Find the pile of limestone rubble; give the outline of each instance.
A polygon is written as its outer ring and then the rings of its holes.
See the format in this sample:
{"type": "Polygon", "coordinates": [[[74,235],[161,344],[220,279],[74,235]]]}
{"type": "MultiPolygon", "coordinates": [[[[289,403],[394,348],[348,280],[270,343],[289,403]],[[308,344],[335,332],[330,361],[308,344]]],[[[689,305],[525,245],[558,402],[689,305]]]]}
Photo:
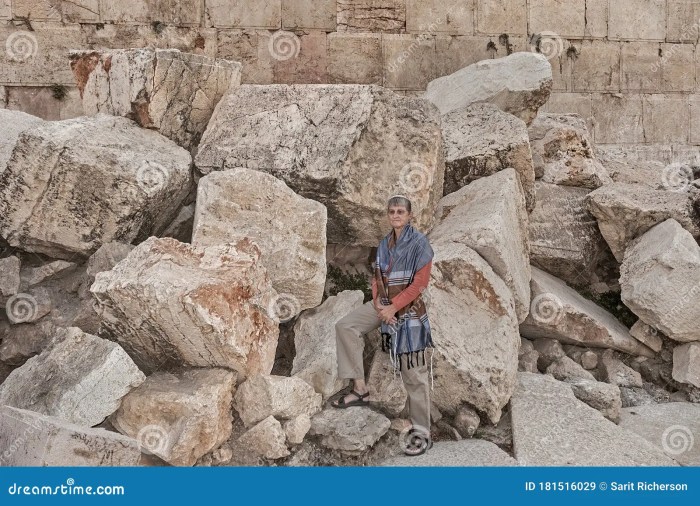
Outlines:
{"type": "Polygon", "coordinates": [[[691,167],[634,161],[622,155],[597,153],[581,116],[537,113],[548,100],[552,81],[551,66],[541,54],[521,53],[476,63],[430,83],[423,97],[405,96],[375,85],[240,85],[241,64],[168,50],[73,51],[69,58],[87,116],[49,122],[17,111],[0,110],[0,458],[3,465],[406,465],[699,465],[700,453],[692,438],[700,436],[700,229],[697,185],[691,167]],[[369,272],[366,259],[387,231],[386,198],[398,192],[412,199],[416,227],[427,233],[435,253],[427,298],[434,342],[432,400],[434,448],[419,458],[402,457],[401,446],[408,425],[405,389],[380,348],[377,330],[365,336],[366,370],[373,404],[339,411],[327,403],[348,385],[336,377],[335,322],[365,301],[361,290],[347,290],[324,299],[329,263],[369,272]],[[621,297],[616,316],[593,301],[621,297]],[[618,318],[625,309],[639,318],[629,330],[618,318]]]}

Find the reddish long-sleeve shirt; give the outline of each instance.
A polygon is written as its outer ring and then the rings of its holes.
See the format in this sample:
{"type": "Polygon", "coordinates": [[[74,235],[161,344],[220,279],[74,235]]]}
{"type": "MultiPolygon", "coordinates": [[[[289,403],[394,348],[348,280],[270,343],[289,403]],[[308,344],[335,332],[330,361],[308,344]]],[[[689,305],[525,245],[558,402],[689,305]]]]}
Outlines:
{"type": "MultiPolygon", "coordinates": [[[[429,282],[432,263],[430,260],[427,264],[416,272],[413,282],[409,285],[392,299],[391,303],[399,310],[403,308],[414,301],[420,293],[422,289],[426,288],[429,282]]],[[[377,299],[377,287],[375,277],[372,277],[372,287],[373,299],[377,299]]]]}

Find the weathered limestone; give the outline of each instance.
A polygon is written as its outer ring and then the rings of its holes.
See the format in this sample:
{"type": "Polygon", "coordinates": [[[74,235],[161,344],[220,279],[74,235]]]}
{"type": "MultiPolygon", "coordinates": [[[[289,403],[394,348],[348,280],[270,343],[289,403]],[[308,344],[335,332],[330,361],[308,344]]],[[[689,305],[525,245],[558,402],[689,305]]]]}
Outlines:
{"type": "Polygon", "coordinates": [[[223,367],[237,371],[239,383],[252,373],[269,373],[272,369],[279,331],[278,324],[271,318],[276,294],[260,261],[260,248],[247,239],[234,243],[206,248],[196,248],[169,238],[151,237],[139,245],[111,270],[97,274],[90,290],[97,299],[96,308],[106,332],[124,347],[144,371],[151,372],[173,366],[223,367]]]}
{"type": "Polygon", "coordinates": [[[588,132],[585,120],[579,114],[548,114],[544,113],[538,115],[532,123],[528,130],[535,172],[544,182],[577,187],[589,188],[593,189],[612,182],[605,167],[595,158],[591,139],[588,132]]]}
{"type": "Polygon", "coordinates": [[[583,368],[589,370],[597,368],[598,363],[598,355],[590,350],[581,354],[580,359],[581,364],[583,368]]]}
{"type": "Polygon", "coordinates": [[[660,352],[662,348],[663,342],[659,332],[655,329],[641,320],[637,320],[630,329],[630,335],[644,344],[656,352],[660,352]]]}
{"type": "Polygon", "coordinates": [[[480,418],[477,412],[467,406],[463,405],[457,411],[454,417],[451,425],[459,432],[460,436],[467,438],[473,436],[480,424],[480,418]]]}
{"type": "Polygon", "coordinates": [[[287,442],[293,445],[302,443],[305,436],[310,429],[311,425],[310,417],[307,413],[302,413],[293,418],[294,419],[286,420],[282,425],[283,429],[285,433],[287,442]]]}
{"type": "Polygon", "coordinates": [[[430,231],[430,241],[440,243],[456,242],[469,247],[481,255],[504,281],[513,294],[518,322],[523,321],[528,314],[530,301],[530,278],[528,232],[528,220],[523,192],[515,170],[510,168],[488,177],[477,180],[456,192],[444,197],[439,201],[436,213],[437,225],[430,231]]]}
{"type": "Polygon", "coordinates": [[[640,373],[631,368],[614,356],[613,350],[606,350],[602,355],[599,367],[603,381],[622,387],[642,387],[643,382],[640,373]]]}
{"type": "Polygon", "coordinates": [[[14,149],[20,134],[26,129],[43,122],[41,118],[20,111],[4,109],[0,109],[0,124],[4,125],[0,133],[0,174],[4,171],[14,149]]]}
{"type": "Polygon", "coordinates": [[[391,423],[388,418],[381,414],[365,407],[355,406],[343,409],[328,408],[312,417],[309,435],[320,435],[322,445],[328,448],[337,450],[351,455],[361,453],[375,444],[389,429],[391,423]]]}
{"type": "Polygon", "coordinates": [[[605,243],[600,233],[596,219],[586,210],[585,197],[590,190],[545,183],[537,183],[536,204],[529,216],[529,229],[530,258],[533,265],[573,285],[585,284],[598,261],[605,247],[605,243]]]}
{"type": "Polygon", "coordinates": [[[640,185],[613,183],[600,188],[590,193],[586,200],[589,211],[596,217],[600,231],[618,261],[622,262],[625,250],[631,241],[662,221],[672,218],[677,221],[696,238],[700,236],[700,219],[693,207],[692,197],[688,193],[662,190],[653,190],[640,185]]]}
{"type": "Polygon", "coordinates": [[[190,154],[156,132],[141,129],[129,119],[99,114],[92,117],[81,117],[69,120],[44,122],[24,130],[18,141],[7,168],[0,176],[0,234],[12,245],[24,250],[70,260],[76,256],[86,258],[104,243],[115,240],[127,243],[160,233],[168,224],[191,187],[190,154]]]}
{"type": "Polygon", "coordinates": [[[545,371],[550,365],[566,355],[560,341],[548,338],[537,338],[532,341],[533,348],[538,354],[538,366],[540,370],[545,371]]]}
{"type": "Polygon", "coordinates": [[[599,411],[576,399],[569,385],[558,381],[548,375],[520,372],[518,376],[517,386],[511,400],[513,432],[513,445],[515,457],[522,466],[556,466],[567,465],[590,466],[636,466],[640,465],[671,466],[676,463],[664,454],[662,450],[631,431],[623,429],[604,417],[599,411]]]}
{"type": "Polygon", "coordinates": [[[252,454],[274,460],[288,456],[290,453],[285,443],[286,435],[279,421],[270,415],[258,423],[238,438],[236,443],[238,447],[252,454]]]}
{"type": "Polygon", "coordinates": [[[652,228],[638,239],[632,242],[625,253],[625,257],[620,269],[621,300],[642,320],[676,341],[687,342],[700,340],[700,306],[697,302],[700,291],[700,248],[693,237],[675,219],[668,219],[652,228]]]}
{"type": "Polygon", "coordinates": [[[510,114],[503,112],[493,104],[477,103],[451,111],[442,117],[442,126],[445,154],[445,181],[443,194],[447,195],[458,190],[476,179],[494,174],[504,169],[512,167],[517,173],[524,191],[527,207],[530,211],[535,205],[535,192],[534,185],[535,175],[528,137],[527,127],[523,121],[510,114]]]}
{"type": "Polygon", "coordinates": [[[559,340],[563,343],[584,345],[590,347],[616,349],[630,354],[651,357],[655,355],[653,351],[629,335],[629,330],[609,313],[591,301],[584,298],[562,281],[533,266],[531,288],[532,301],[529,316],[520,326],[520,332],[524,336],[532,339],[542,337],[559,340]]]}
{"type": "Polygon", "coordinates": [[[677,346],[673,349],[673,368],[672,375],[673,379],[682,383],[690,384],[700,388],[700,342],[692,342],[677,346]]]}
{"type": "Polygon", "coordinates": [[[114,242],[103,243],[97,250],[88,260],[86,266],[86,272],[88,276],[95,277],[97,273],[111,270],[115,265],[128,256],[129,253],[134,249],[134,245],[112,241],[114,242]]]}
{"type": "Polygon", "coordinates": [[[315,392],[311,386],[303,380],[297,377],[291,377],[257,374],[247,379],[238,389],[234,398],[234,406],[247,428],[271,415],[278,418],[287,419],[292,419],[302,414],[313,415],[321,410],[321,395],[315,392]]]}
{"type": "Polygon", "coordinates": [[[124,397],[120,407],[110,419],[115,428],[120,432],[137,440],[145,452],[150,452],[175,466],[191,466],[202,456],[219,446],[229,438],[232,430],[231,401],[235,384],[235,374],[225,369],[191,369],[179,371],[175,374],[157,372],[147,378],[145,382],[124,397]]]}
{"type": "Polygon", "coordinates": [[[669,403],[652,404],[621,409],[620,427],[633,432],[644,438],[652,444],[662,449],[669,457],[674,459],[683,466],[700,466],[700,446],[697,442],[700,431],[700,405],[687,402],[667,402],[669,403]]]}
{"type": "Polygon", "coordinates": [[[302,379],[311,385],[315,391],[321,394],[324,402],[343,388],[343,380],[337,377],[337,359],[335,333],[335,324],[347,314],[363,304],[364,294],[358,290],[346,290],[335,296],[330,296],[319,306],[301,313],[294,326],[294,337],[295,353],[291,374],[302,379]]]}
{"type": "Polygon", "coordinates": [[[389,359],[388,353],[378,349],[374,354],[371,364],[367,385],[370,391],[370,403],[385,412],[394,417],[399,416],[405,407],[407,398],[407,393],[402,380],[398,374],[395,375],[389,359]]]}
{"type": "Polygon", "coordinates": [[[421,229],[432,227],[434,206],[442,195],[444,159],[439,113],[433,105],[422,99],[404,96],[375,85],[325,85],[244,85],[233,88],[218,104],[202,140],[196,159],[196,166],[204,174],[229,168],[244,167],[269,173],[281,179],[298,194],[323,203],[328,209],[327,242],[375,247],[385,234],[386,199],[397,192],[406,195],[414,205],[414,225],[421,229]]]}
{"type": "Polygon", "coordinates": [[[429,467],[496,466],[518,466],[518,462],[492,442],[479,439],[467,439],[460,441],[436,441],[432,448],[424,454],[419,456],[397,456],[384,461],[379,465],[396,467],[413,466],[429,467]]]}
{"type": "Polygon", "coordinates": [[[20,274],[21,262],[19,258],[15,255],[0,259],[0,303],[5,304],[9,298],[18,293],[21,281],[20,274]]]}
{"type": "Polygon", "coordinates": [[[564,356],[559,358],[546,368],[546,373],[551,375],[558,380],[563,381],[575,380],[580,379],[594,381],[595,377],[591,373],[587,371],[579,364],[567,356],[564,356]]]}
{"type": "Polygon", "coordinates": [[[78,264],[71,262],[60,260],[49,262],[37,267],[28,267],[22,270],[21,275],[21,289],[25,289],[50,280],[55,276],[58,276],[65,273],[70,270],[75,268],[78,264]]]}
{"type": "Polygon", "coordinates": [[[513,391],[518,364],[519,336],[513,296],[504,282],[475,251],[460,243],[430,240],[435,252],[430,283],[426,291],[430,301],[428,311],[435,343],[434,356],[434,389],[431,393],[432,400],[441,412],[453,416],[462,403],[467,403],[486,414],[493,424],[499,421],[502,409],[508,401],[513,391]],[[479,328],[478,334],[469,330],[479,328]]]}
{"type": "Polygon", "coordinates": [[[406,24],[406,7],[404,2],[399,0],[337,0],[337,30],[340,32],[344,31],[353,32],[400,32],[406,24]]]}
{"type": "Polygon", "coordinates": [[[240,85],[242,63],[181,52],[176,49],[139,48],[98,51],[91,50],[71,51],[70,62],[80,93],[85,114],[92,115],[100,112],[116,116],[123,116],[135,121],[144,128],[156,130],[184,148],[193,151],[205,130],[217,103],[230,87],[240,85]]]}
{"type": "Polygon", "coordinates": [[[442,114],[478,102],[491,102],[506,112],[513,114],[529,124],[535,117],[539,108],[549,99],[552,83],[552,68],[544,55],[532,52],[517,52],[502,58],[483,60],[463,68],[452,74],[430,81],[423,97],[437,105],[442,114]]]}
{"type": "Polygon", "coordinates": [[[0,406],[0,465],[5,466],[33,466],[37,467],[54,466],[137,466],[142,453],[134,439],[100,428],[87,428],[66,421],[62,419],[8,406],[0,406]]]}
{"type": "Polygon", "coordinates": [[[621,398],[621,391],[618,386],[603,382],[599,382],[594,380],[578,379],[567,381],[570,385],[573,392],[577,399],[582,401],[601,412],[608,419],[616,423],[619,421],[622,403],[621,398]]]}
{"type": "Polygon", "coordinates": [[[14,370],[0,386],[0,405],[11,406],[61,418],[69,422],[88,427],[99,424],[119,407],[121,400],[129,391],[142,383],[145,377],[122,348],[117,344],[83,332],[75,326],[67,329],[57,329],[55,339],[51,346],[38,355],[29,359],[24,365],[14,370]]]}
{"type": "Polygon", "coordinates": [[[281,297],[288,299],[288,313],[278,315],[282,321],[290,319],[304,309],[318,306],[322,300],[326,274],[326,230],[327,214],[325,206],[316,201],[299,196],[282,181],[264,172],[241,168],[214,172],[198,180],[197,202],[192,235],[192,245],[202,247],[237,241],[247,237],[255,242],[262,251],[261,261],[270,276],[272,285],[281,297]]]}

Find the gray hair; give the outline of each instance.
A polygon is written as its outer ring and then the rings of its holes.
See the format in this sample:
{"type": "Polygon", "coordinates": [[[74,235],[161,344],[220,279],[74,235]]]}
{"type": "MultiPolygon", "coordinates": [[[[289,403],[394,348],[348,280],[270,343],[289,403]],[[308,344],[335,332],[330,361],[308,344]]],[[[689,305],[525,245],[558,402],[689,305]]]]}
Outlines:
{"type": "Polygon", "coordinates": [[[387,208],[394,206],[401,206],[405,207],[408,212],[411,213],[411,204],[410,200],[406,197],[402,195],[394,195],[389,199],[388,203],[387,208]]]}

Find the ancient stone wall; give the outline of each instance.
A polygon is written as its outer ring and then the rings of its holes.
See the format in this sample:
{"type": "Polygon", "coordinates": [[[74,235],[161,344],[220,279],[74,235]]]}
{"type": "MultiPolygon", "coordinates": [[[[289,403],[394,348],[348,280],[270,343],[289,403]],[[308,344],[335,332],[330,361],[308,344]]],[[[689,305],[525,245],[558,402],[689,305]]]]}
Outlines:
{"type": "Polygon", "coordinates": [[[513,51],[540,51],[549,56],[554,72],[554,92],[544,110],[552,112],[577,112],[587,119],[596,144],[645,144],[650,151],[666,156],[700,144],[700,55],[697,48],[700,23],[700,0],[116,0],[0,0],[0,107],[24,110],[47,119],[71,118],[83,113],[66,52],[73,48],[124,48],[150,45],[239,60],[243,63],[243,83],[376,83],[407,94],[420,94],[431,80],[483,59],[501,57],[513,51]]]}

